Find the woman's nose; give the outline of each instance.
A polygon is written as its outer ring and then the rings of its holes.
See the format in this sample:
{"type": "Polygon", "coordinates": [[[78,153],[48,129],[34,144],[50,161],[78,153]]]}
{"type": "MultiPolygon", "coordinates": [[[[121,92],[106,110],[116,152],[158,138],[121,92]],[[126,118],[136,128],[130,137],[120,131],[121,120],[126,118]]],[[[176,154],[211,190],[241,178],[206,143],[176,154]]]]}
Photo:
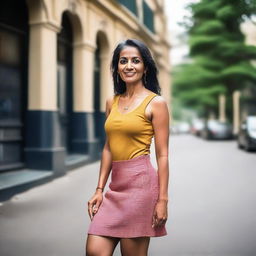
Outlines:
{"type": "Polygon", "coordinates": [[[127,64],[127,69],[131,69],[132,68],[132,64],[131,61],[128,61],[127,64]]]}

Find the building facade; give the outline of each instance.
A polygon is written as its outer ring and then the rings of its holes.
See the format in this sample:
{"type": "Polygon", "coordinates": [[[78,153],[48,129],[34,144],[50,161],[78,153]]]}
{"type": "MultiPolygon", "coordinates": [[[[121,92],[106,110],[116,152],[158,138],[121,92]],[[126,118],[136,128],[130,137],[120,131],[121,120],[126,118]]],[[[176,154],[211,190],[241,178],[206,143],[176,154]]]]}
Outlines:
{"type": "Polygon", "coordinates": [[[166,18],[164,12],[163,0],[23,0],[2,0],[0,4],[0,173],[14,170],[19,171],[24,169],[50,171],[57,174],[99,158],[104,141],[105,102],[107,98],[113,94],[113,88],[110,70],[110,62],[113,50],[120,41],[129,38],[136,38],[145,42],[150,48],[159,68],[159,78],[163,97],[170,102],[170,72],[169,55],[170,45],[167,37],[166,18]]]}

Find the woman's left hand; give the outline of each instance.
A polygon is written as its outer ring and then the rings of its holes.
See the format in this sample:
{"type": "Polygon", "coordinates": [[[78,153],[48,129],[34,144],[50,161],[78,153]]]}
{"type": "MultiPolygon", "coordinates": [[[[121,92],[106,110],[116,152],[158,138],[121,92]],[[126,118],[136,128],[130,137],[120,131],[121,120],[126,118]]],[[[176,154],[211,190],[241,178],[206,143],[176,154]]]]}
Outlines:
{"type": "Polygon", "coordinates": [[[168,216],[167,207],[167,201],[161,200],[159,201],[158,201],[155,207],[153,217],[152,224],[152,228],[157,227],[159,227],[165,224],[167,220],[168,216]]]}

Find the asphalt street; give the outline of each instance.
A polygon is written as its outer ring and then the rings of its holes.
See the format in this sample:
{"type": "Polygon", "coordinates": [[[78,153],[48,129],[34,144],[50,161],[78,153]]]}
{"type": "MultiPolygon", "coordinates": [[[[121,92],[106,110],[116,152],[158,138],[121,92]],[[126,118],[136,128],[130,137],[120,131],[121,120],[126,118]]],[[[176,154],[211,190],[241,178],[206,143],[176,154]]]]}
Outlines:
{"type": "MultiPolygon", "coordinates": [[[[256,152],[248,153],[238,149],[234,141],[206,141],[190,135],[173,135],[170,139],[170,165],[169,218],[167,224],[168,236],[160,238],[152,238],[149,251],[149,256],[256,256],[256,152]]],[[[46,184],[36,187],[18,195],[0,205],[0,256],[85,256],[84,249],[89,220],[87,213],[87,202],[94,192],[97,181],[100,161],[71,171],[66,175],[46,184]]],[[[153,165],[156,166],[156,160],[154,156],[153,144],[151,155],[153,165]]],[[[120,256],[119,248],[117,248],[114,255],[120,256]]]]}

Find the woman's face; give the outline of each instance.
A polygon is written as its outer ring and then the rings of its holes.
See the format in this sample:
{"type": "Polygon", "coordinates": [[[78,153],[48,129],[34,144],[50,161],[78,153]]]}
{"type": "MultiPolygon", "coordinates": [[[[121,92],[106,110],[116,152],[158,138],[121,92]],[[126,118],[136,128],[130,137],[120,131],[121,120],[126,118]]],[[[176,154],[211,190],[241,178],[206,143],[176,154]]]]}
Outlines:
{"type": "Polygon", "coordinates": [[[127,46],[122,50],[121,50],[118,63],[118,73],[123,81],[126,83],[136,83],[142,80],[142,77],[145,71],[143,60],[139,51],[136,47],[128,46],[127,46]]]}

